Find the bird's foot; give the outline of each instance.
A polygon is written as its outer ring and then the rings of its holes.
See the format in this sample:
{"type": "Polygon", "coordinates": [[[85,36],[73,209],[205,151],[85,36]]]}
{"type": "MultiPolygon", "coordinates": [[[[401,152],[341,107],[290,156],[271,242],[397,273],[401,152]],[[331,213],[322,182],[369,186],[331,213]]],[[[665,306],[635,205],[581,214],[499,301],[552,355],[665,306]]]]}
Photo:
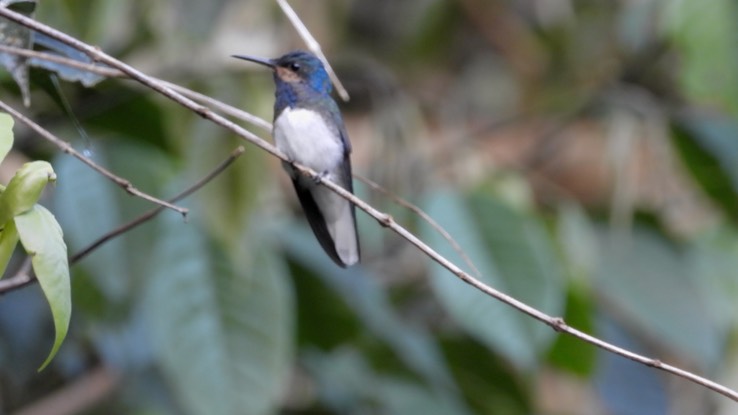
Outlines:
{"type": "Polygon", "coordinates": [[[324,170],[315,174],[312,178],[315,184],[319,184],[322,180],[328,179],[329,175],[329,171],[328,170],[324,170]]]}

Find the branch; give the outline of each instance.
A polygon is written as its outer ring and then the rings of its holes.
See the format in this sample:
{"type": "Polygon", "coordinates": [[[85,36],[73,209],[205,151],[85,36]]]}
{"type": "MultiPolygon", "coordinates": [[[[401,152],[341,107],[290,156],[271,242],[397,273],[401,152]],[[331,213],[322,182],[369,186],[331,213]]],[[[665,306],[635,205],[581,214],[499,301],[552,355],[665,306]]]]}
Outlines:
{"type": "MultiPolygon", "coordinates": [[[[71,67],[77,69],[90,72],[104,77],[129,79],[126,74],[116,69],[105,66],[87,63],[55,54],[0,44],[0,52],[7,53],[30,58],[35,58],[71,67]]],[[[199,102],[208,104],[226,114],[250,123],[267,131],[271,131],[271,123],[261,118],[200,93],[178,85],[159,79],[151,77],[187,97],[199,102]]],[[[30,66],[39,66],[31,61],[30,66]]]]}
{"type": "Polygon", "coordinates": [[[112,369],[104,366],[98,366],[77,377],[63,387],[31,404],[18,410],[14,415],[46,415],[50,414],[61,415],[72,415],[86,412],[95,406],[112,393],[122,384],[122,376],[112,369]]]}
{"type": "MultiPolygon", "coordinates": [[[[482,275],[452,236],[420,208],[390,192],[371,180],[355,173],[354,177],[376,191],[381,193],[399,205],[415,213],[432,227],[445,239],[467,264],[478,278],[482,275]]],[[[8,53],[50,61],[109,77],[128,79],[121,71],[103,66],[90,64],[53,54],[4,45],[0,45],[0,51],[8,53]]],[[[267,131],[271,131],[272,124],[261,118],[200,93],[163,80],[158,80],[174,90],[196,101],[207,104],[230,116],[252,124],[267,131]]],[[[69,262],[75,262],[85,256],[106,241],[128,230],[127,226],[134,224],[130,222],[102,237],[82,251],[72,256],[69,262]]],[[[180,199],[176,197],[168,201],[173,202],[180,199]]],[[[156,213],[160,212],[156,208],[156,213]]]]}
{"type": "MultiPolygon", "coordinates": [[[[82,259],[108,241],[123,234],[153,218],[166,208],[161,205],[124,224],[102,236],[81,250],[69,257],[69,264],[70,266],[82,259]]],[[[172,204],[190,195],[204,186],[220,174],[238,158],[243,154],[245,150],[243,146],[239,146],[221,163],[205,176],[169,200],[172,204]]],[[[21,288],[36,281],[36,278],[31,268],[31,261],[29,256],[15,275],[9,278],[0,280],[0,295],[13,290],[21,288]]]]}
{"type": "Polygon", "coordinates": [[[200,93],[166,81],[158,80],[174,90],[191,99],[211,106],[228,115],[252,124],[266,131],[271,132],[273,124],[261,118],[222,102],[200,93]]]}
{"type": "Polygon", "coordinates": [[[130,194],[159,205],[163,207],[171,209],[181,214],[186,217],[188,209],[177,206],[157,198],[141,191],[134,187],[131,182],[114,174],[77,151],[68,143],[53,134],[19,112],[4,102],[0,100],[0,109],[10,114],[18,121],[26,125],[44,138],[58,147],[65,153],[69,154],[86,164],[102,175],[107,178],[130,194]]]}
{"type": "Polygon", "coordinates": [[[209,108],[201,105],[177,92],[166,84],[155,78],[145,74],[129,65],[118,60],[105,53],[98,48],[83,42],[58,30],[15,12],[5,7],[0,7],[0,16],[4,17],[21,25],[44,34],[70,46],[88,55],[93,61],[103,63],[121,72],[132,79],[167,97],[204,118],[232,131],[239,136],[271,154],[286,161],[286,157],[272,145],[250,132],[223,117],[216,114],[209,108]]]}
{"type": "Polygon", "coordinates": [[[429,215],[417,206],[392,193],[373,181],[354,172],[353,177],[362,182],[374,190],[383,194],[399,205],[408,209],[416,214],[438,232],[451,246],[459,255],[474,273],[477,278],[481,278],[481,273],[461,247],[450,234],[429,215]]]}
{"type": "Polygon", "coordinates": [[[31,267],[32,265],[32,260],[30,255],[25,258],[23,263],[13,276],[5,279],[0,279],[0,294],[22,287],[34,281],[35,277],[33,276],[31,267]]]}
{"type": "Polygon", "coordinates": [[[322,51],[320,45],[312,35],[286,0],[276,0],[284,13],[286,15],[310,50],[322,61],[329,76],[336,88],[338,94],[344,102],[348,102],[350,98],[348,93],[342,84],[322,51]]]}
{"type": "MultiPolygon", "coordinates": [[[[148,221],[163,211],[164,207],[160,206],[150,210],[132,220],[105,234],[69,258],[70,265],[74,264],[108,241],[148,221]]],[[[170,199],[169,202],[174,203],[194,193],[220,174],[238,158],[244,153],[245,149],[243,146],[239,146],[229,154],[229,156],[205,176],[189,187],[170,199]]]]}
{"type": "MultiPolygon", "coordinates": [[[[354,204],[376,220],[383,226],[389,228],[467,284],[547,325],[557,332],[568,334],[600,348],[637,362],[683,378],[721,394],[738,403],[738,392],[713,381],[660,361],[637,354],[604,341],[567,325],[562,318],[553,317],[487,285],[466,273],[453,263],[438,253],[402,226],[396,223],[390,215],[381,212],[333,182],[324,180],[319,174],[304,166],[293,163],[294,168],[301,173],[312,178],[354,204]]],[[[207,119],[231,131],[281,160],[289,162],[285,155],[272,145],[232,122],[187,98],[161,82],[106,54],[100,50],[48,26],[5,8],[0,8],[0,15],[31,29],[43,33],[85,53],[95,61],[101,62],[120,70],[125,74],[207,119]]]]}
{"type": "Polygon", "coordinates": [[[120,71],[103,66],[83,62],[52,53],[42,52],[23,48],[0,44],[0,52],[23,56],[29,58],[36,58],[83,70],[107,77],[123,77],[124,75],[120,71]]]}

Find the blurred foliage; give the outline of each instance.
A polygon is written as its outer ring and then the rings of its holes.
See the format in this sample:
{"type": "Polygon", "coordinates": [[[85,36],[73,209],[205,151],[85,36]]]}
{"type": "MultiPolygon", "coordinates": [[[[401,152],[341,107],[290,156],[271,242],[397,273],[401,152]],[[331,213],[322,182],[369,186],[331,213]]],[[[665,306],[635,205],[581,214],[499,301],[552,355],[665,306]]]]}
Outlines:
{"type": "MultiPolygon", "coordinates": [[[[738,292],[738,143],[738,9],[732,0],[697,1],[457,0],[291,1],[322,46],[353,98],[343,105],[356,171],[424,209],[455,238],[487,283],[588,333],[732,385],[738,371],[735,341],[738,292]]],[[[171,211],[107,243],[71,268],[73,315],[67,338],[46,371],[35,372],[54,340],[53,322],[38,284],[0,296],[0,413],[43,409],[54,392],[67,399],[69,413],[224,414],[428,413],[433,414],[637,414],[733,413],[736,404],[704,389],[554,333],[550,328],[477,292],[361,213],[358,217],[363,256],[361,266],[338,270],[314,241],[278,162],[250,145],[244,155],[213,182],[182,203],[192,210],[186,223],[171,211]]],[[[236,52],[274,57],[303,44],[273,1],[210,1],[63,0],[30,5],[36,19],[93,44],[140,69],[270,119],[273,87],[269,72],[228,58],[236,52]]],[[[225,131],[129,80],[88,78],[29,60],[31,105],[27,112],[37,121],[144,191],[166,199],[196,181],[228,155],[240,142],[225,131]],[[65,81],[56,88],[51,73],[65,81]]],[[[16,144],[0,168],[3,184],[27,159],[51,161],[59,182],[41,200],[59,220],[71,254],[150,207],[16,124],[16,144]]],[[[471,268],[431,225],[357,182],[357,194],[392,216],[462,268],[471,268]]],[[[1,53],[3,99],[22,106],[26,66],[1,53]]],[[[38,36],[35,47],[79,59],[68,49],[38,36]]],[[[5,23],[0,29],[23,43],[27,34],[5,23]]],[[[21,253],[10,259],[7,276],[21,267],[21,253]]]]}

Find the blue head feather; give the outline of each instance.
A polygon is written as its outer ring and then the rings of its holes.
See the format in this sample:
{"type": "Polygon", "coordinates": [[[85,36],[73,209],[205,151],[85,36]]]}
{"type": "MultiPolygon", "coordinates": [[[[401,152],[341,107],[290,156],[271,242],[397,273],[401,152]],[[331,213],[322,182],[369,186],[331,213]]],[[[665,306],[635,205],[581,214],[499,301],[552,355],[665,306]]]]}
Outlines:
{"type": "Polygon", "coordinates": [[[322,100],[331,100],[330,95],[332,87],[329,77],[321,61],[314,54],[304,51],[298,50],[286,54],[272,61],[275,70],[274,77],[276,88],[275,117],[286,107],[308,107],[320,106],[322,100]]]}
{"type": "MultiPolygon", "coordinates": [[[[297,76],[302,82],[306,83],[313,89],[318,92],[326,94],[330,94],[332,88],[329,77],[321,61],[312,53],[300,50],[296,50],[288,53],[275,60],[274,63],[277,68],[285,68],[291,73],[297,76]]],[[[289,76],[287,79],[280,79],[284,81],[290,82],[289,76]]]]}

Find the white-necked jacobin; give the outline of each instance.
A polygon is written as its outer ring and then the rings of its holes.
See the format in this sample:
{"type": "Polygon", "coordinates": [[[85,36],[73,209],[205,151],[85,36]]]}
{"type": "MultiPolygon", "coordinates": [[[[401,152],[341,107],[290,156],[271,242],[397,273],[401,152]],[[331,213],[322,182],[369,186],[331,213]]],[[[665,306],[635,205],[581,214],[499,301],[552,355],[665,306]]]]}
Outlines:
{"type": "MultiPolygon", "coordinates": [[[[266,59],[242,55],[232,56],[271,67],[276,87],[274,112],[273,135],[277,148],[293,161],[308,167],[347,190],[353,192],[351,164],[350,160],[351,146],[338,106],[330,95],[332,86],[322,63],[315,55],[304,51],[294,51],[275,59],[266,59]]],[[[325,251],[338,266],[345,267],[357,263],[361,257],[357,234],[354,205],[327,188],[294,170],[289,162],[282,165],[290,176],[299,200],[314,234],[325,251]]]]}

